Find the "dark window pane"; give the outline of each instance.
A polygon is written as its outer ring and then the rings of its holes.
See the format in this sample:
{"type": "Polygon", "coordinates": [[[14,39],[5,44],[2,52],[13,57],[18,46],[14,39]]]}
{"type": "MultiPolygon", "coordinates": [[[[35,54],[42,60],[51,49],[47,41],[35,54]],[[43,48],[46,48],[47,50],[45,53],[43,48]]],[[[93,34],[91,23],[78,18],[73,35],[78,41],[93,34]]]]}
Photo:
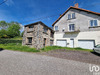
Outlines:
{"type": "Polygon", "coordinates": [[[58,30],[58,26],[55,26],[55,31],[58,30]]]}
{"type": "Polygon", "coordinates": [[[72,16],[73,19],[75,19],[75,13],[73,13],[72,16]]]}
{"type": "Polygon", "coordinates": [[[72,26],[72,30],[74,30],[74,23],[72,26]]]}
{"type": "Polygon", "coordinates": [[[68,15],[68,19],[71,19],[71,15],[69,13],[68,15]]]}
{"type": "Polygon", "coordinates": [[[94,20],[94,26],[97,26],[97,20],[94,20]]]}
{"type": "Polygon", "coordinates": [[[29,37],[28,39],[28,43],[32,43],[32,37],[29,37]]]}
{"type": "Polygon", "coordinates": [[[30,26],[29,27],[29,28],[33,28],[33,25],[32,25],[30,26]]]}
{"type": "Polygon", "coordinates": [[[92,28],[93,24],[93,20],[90,20],[90,25],[92,28]]]}

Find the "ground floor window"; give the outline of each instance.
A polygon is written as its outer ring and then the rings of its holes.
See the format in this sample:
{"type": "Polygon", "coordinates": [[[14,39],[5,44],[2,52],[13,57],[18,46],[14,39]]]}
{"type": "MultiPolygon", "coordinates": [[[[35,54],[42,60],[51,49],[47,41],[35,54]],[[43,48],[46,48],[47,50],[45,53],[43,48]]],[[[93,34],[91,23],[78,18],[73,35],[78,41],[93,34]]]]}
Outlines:
{"type": "Polygon", "coordinates": [[[32,43],[32,37],[28,37],[28,43],[32,43]]]}

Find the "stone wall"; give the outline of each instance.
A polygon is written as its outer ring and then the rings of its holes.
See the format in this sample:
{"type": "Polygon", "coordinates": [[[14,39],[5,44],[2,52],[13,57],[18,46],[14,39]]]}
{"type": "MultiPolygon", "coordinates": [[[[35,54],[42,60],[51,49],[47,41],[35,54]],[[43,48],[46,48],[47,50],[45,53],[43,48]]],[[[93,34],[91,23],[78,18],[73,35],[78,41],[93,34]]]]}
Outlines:
{"type": "Polygon", "coordinates": [[[46,41],[45,46],[50,46],[50,39],[54,40],[53,39],[53,38],[50,37],[51,33],[51,30],[47,28],[48,29],[47,33],[44,33],[44,28],[45,26],[40,23],[39,23],[35,25],[34,25],[33,29],[34,30],[29,32],[29,29],[27,25],[25,28],[23,38],[23,45],[27,45],[34,48],[39,49],[43,48],[44,46],[44,38],[46,38],[46,41]],[[32,37],[32,44],[28,44],[28,39],[26,38],[31,37],[32,37]]]}

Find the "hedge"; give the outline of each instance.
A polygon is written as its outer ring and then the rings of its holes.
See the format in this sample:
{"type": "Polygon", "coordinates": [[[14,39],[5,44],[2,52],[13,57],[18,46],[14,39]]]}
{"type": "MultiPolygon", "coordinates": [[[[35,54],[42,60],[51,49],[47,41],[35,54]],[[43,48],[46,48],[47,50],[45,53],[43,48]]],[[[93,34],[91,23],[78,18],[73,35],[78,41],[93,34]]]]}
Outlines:
{"type": "Polygon", "coordinates": [[[4,39],[0,39],[0,44],[4,44],[13,43],[22,43],[22,40],[14,40],[4,39]]]}

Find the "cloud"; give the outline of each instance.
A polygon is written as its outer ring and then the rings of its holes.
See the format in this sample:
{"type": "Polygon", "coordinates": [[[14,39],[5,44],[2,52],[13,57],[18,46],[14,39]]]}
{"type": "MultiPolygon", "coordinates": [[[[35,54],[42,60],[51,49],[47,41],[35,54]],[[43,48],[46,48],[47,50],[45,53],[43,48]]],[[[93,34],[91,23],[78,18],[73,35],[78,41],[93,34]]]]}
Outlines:
{"type": "Polygon", "coordinates": [[[21,23],[20,25],[21,29],[20,30],[22,33],[24,31],[24,27],[21,23]]]}
{"type": "MultiPolygon", "coordinates": [[[[14,5],[14,1],[12,0],[7,0],[7,2],[5,3],[7,6],[11,6],[14,5]]],[[[4,0],[4,1],[5,1],[6,0],[4,0]]]]}

